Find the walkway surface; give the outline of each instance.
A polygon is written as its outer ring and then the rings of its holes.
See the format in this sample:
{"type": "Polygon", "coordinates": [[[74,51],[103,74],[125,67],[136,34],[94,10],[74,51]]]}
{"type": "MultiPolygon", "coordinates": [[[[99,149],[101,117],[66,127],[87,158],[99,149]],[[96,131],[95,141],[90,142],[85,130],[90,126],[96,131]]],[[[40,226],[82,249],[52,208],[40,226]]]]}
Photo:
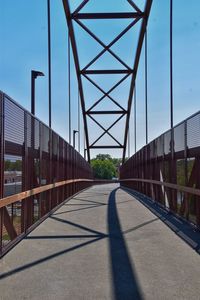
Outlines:
{"type": "Polygon", "coordinates": [[[85,300],[96,299],[115,299],[119,300],[140,299],[200,299],[200,256],[153,213],[129,193],[121,189],[112,184],[93,187],[80,193],[64,205],[38,227],[25,239],[21,242],[0,261],[0,299],[57,299],[81,299],[85,300]]]}

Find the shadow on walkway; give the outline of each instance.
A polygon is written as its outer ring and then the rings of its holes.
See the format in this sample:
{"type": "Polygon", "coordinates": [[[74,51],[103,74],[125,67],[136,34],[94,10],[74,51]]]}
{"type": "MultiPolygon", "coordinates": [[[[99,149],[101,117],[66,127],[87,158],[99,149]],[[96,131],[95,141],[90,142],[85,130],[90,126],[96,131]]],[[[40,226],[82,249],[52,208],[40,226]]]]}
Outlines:
{"type": "Polygon", "coordinates": [[[200,232],[193,226],[186,221],[180,218],[172,213],[169,212],[154,201],[150,198],[140,193],[127,188],[122,188],[123,190],[132,196],[133,196],[138,200],[145,206],[154,214],[161,220],[171,229],[181,238],[188,244],[199,254],[200,254],[200,232]]]}
{"type": "MultiPolygon", "coordinates": [[[[116,193],[119,188],[112,190],[107,201],[98,205],[94,204],[92,206],[96,206],[96,208],[103,206],[107,208],[107,221],[108,233],[104,233],[100,231],[97,231],[92,228],[85,226],[81,224],[72,222],[66,219],[66,215],[61,218],[57,216],[60,213],[55,213],[50,217],[53,221],[61,223],[68,228],[70,226],[80,230],[76,235],[59,235],[55,235],[27,236],[26,239],[35,241],[38,240],[44,240],[48,239],[52,240],[67,239],[78,239],[78,244],[42,257],[36,260],[17,267],[0,275],[0,280],[31,268],[37,265],[42,264],[57,257],[71,252],[102,240],[108,239],[110,256],[110,263],[112,275],[113,293],[113,298],[117,300],[127,300],[131,299],[138,300],[142,300],[142,292],[134,269],[134,265],[130,258],[124,237],[125,234],[129,234],[131,232],[158,220],[157,218],[144,222],[123,232],[121,227],[117,209],[117,204],[121,205],[125,202],[119,201],[116,204],[116,193]],[[88,239],[85,241],[80,241],[83,239],[88,239]],[[85,230],[85,233],[81,232],[85,230]]],[[[92,207],[81,207],[80,210],[89,209],[92,207]]]]}
{"type": "Polygon", "coordinates": [[[121,228],[116,205],[116,194],[117,188],[111,192],[109,197],[108,208],[108,223],[109,245],[111,264],[112,273],[113,289],[115,295],[115,299],[119,300],[138,299],[142,299],[140,288],[135,273],[134,275],[133,265],[130,260],[128,252],[126,245],[121,228]]]}

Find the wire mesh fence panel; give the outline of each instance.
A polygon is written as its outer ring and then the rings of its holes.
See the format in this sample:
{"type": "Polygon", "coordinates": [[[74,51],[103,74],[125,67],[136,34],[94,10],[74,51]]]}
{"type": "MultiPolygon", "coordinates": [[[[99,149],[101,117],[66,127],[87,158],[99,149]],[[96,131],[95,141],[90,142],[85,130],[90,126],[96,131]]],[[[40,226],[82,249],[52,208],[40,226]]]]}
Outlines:
{"type": "Polygon", "coordinates": [[[134,189],[148,196],[150,195],[152,198],[170,210],[179,215],[200,226],[200,194],[196,193],[195,189],[199,191],[200,187],[200,114],[199,112],[189,118],[151,142],[136,153],[120,167],[120,177],[122,186],[134,189]],[[191,188],[194,193],[187,193],[180,187],[186,187],[191,188]],[[165,183],[170,184],[165,187],[165,183]]]}
{"type": "Polygon", "coordinates": [[[78,152],[58,135],[44,124],[16,103],[6,95],[0,92],[0,194],[0,198],[11,202],[0,209],[0,256],[13,246],[17,238],[21,238],[43,219],[48,216],[52,209],[79,190],[90,186],[90,182],[83,179],[93,179],[91,167],[78,152]],[[75,183],[78,179],[82,180],[82,184],[75,183]],[[69,184],[66,180],[75,180],[69,184]],[[38,192],[34,191],[38,188],[38,192]]]}

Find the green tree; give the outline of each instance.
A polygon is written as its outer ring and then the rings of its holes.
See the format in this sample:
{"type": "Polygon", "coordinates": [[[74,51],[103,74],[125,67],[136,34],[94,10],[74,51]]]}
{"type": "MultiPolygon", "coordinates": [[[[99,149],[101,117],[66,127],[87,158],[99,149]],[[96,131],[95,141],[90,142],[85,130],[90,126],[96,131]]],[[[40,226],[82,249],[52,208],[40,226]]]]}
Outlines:
{"type": "Polygon", "coordinates": [[[97,160],[112,160],[112,157],[108,154],[98,154],[96,157],[97,160]]]}
{"type": "Polygon", "coordinates": [[[13,161],[7,160],[5,160],[5,171],[22,171],[22,161],[20,160],[13,161]]]}
{"type": "Polygon", "coordinates": [[[102,179],[111,179],[118,176],[118,171],[121,161],[121,159],[117,158],[113,158],[108,154],[98,154],[95,158],[91,160],[91,165],[93,169],[94,175],[95,178],[102,179]]]}
{"type": "Polygon", "coordinates": [[[11,171],[12,169],[12,164],[10,160],[5,160],[5,171],[11,171]]]}
{"type": "Polygon", "coordinates": [[[102,179],[111,179],[116,176],[116,169],[114,165],[111,160],[106,159],[102,160],[98,159],[94,159],[92,160],[91,161],[91,165],[93,169],[94,175],[95,178],[102,179]]]}

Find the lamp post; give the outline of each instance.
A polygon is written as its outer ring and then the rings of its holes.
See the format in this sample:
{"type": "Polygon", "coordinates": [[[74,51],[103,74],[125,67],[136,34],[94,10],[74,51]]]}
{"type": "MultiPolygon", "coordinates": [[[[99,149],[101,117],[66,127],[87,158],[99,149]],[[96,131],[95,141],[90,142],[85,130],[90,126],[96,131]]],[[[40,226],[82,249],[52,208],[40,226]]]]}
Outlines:
{"type": "Polygon", "coordinates": [[[76,133],[80,132],[77,130],[73,130],[73,146],[75,149],[75,137],[76,133]]]}
{"type": "Polygon", "coordinates": [[[84,159],[86,160],[87,149],[84,149],[84,159]]]}
{"type": "Polygon", "coordinates": [[[31,112],[34,116],[35,114],[35,79],[39,76],[44,76],[44,73],[43,73],[39,71],[31,70],[31,112]]]}

